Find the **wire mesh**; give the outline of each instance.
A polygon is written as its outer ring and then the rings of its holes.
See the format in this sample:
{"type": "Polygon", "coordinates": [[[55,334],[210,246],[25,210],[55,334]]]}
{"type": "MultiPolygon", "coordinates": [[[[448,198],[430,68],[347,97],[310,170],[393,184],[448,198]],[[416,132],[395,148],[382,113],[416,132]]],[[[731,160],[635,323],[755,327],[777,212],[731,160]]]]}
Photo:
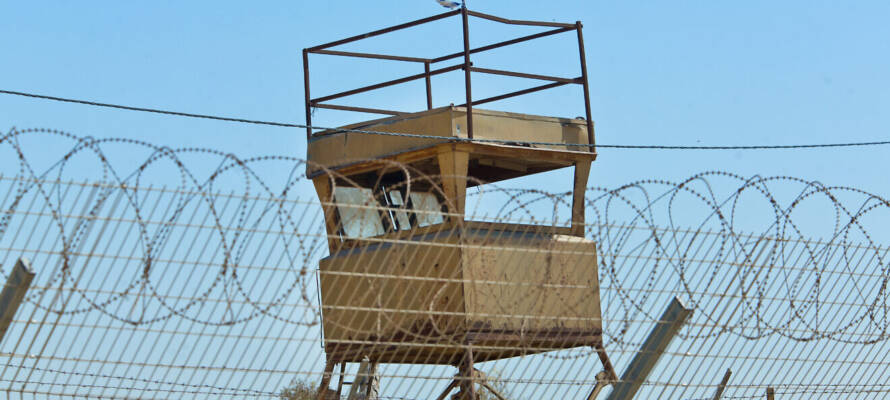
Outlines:
{"type": "Polygon", "coordinates": [[[743,177],[723,172],[705,172],[683,181],[643,180],[612,188],[587,188],[584,237],[571,236],[571,193],[479,183],[467,195],[465,220],[449,213],[439,179],[390,162],[386,168],[403,169],[406,180],[393,184],[360,184],[329,170],[322,176],[334,184],[330,196],[318,196],[300,158],[283,156],[242,158],[208,149],[175,149],[132,140],[91,138],[44,130],[13,130],[0,140],[0,245],[4,278],[20,256],[29,258],[37,275],[0,345],[0,385],[11,398],[313,398],[328,361],[348,361],[344,368],[331,370],[329,387],[345,396],[364,356],[376,361],[380,399],[427,399],[442,394],[471,350],[481,374],[472,378],[511,399],[587,398],[603,366],[595,348],[601,344],[619,373],[630,363],[670,300],[676,297],[694,310],[643,385],[638,398],[711,399],[728,367],[733,372],[722,398],[765,398],[768,386],[780,398],[883,398],[888,390],[888,341],[886,199],[860,190],[791,177],[743,177]]]}

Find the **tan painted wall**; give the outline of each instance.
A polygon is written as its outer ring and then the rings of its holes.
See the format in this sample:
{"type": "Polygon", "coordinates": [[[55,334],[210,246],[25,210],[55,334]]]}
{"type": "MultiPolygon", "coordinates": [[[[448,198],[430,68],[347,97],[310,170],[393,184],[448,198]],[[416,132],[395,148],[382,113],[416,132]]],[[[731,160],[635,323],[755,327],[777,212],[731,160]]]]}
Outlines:
{"type": "Polygon", "coordinates": [[[463,255],[468,319],[471,325],[498,331],[545,331],[558,330],[581,331],[597,331],[602,329],[596,251],[594,242],[571,236],[526,234],[497,231],[480,231],[465,239],[466,245],[463,255]]]}
{"type": "Polygon", "coordinates": [[[447,230],[393,243],[383,243],[343,251],[322,261],[320,267],[325,339],[329,343],[344,341],[394,342],[402,344],[375,350],[381,359],[398,360],[409,352],[415,352],[417,362],[432,363],[436,360],[451,361],[460,351],[464,333],[470,335],[480,359],[491,359],[591,344],[601,333],[601,317],[595,243],[577,237],[547,233],[522,233],[534,227],[518,226],[513,231],[507,230],[464,228],[458,237],[457,231],[447,230]],[[418,346],[423,343],[451,344],[453,348],[418,346]],[[563,334],[570,336],[562,341],[563,334]]]}
{"type": "Polygon", "coordinates": [[[325,339],[330,340],[364,340],[371,338],[415,337],[424,339],[456,331],[462,326],[463,300],[460,282],[460,250],[454,246],[458,238],[445,236],[441,240],[431,235],[414,239],[427,239],[429,243],[407,240],[396,243],[387,243],[349,250],[322,260],[320,267],[325,339]],[[367,310],[338,309],[338,307],[366,308],[367,310]],[[354,275],[337,274],[346,272],[354,275]]]}
{"type": "MultiPolygon", "coordinates": [[[[474,139],[493,139],[523,142],[537,142],[583,144],[588,144],[586,123],[582,120],[562,118],[547,117],[487,110],[474,109],[473,116],[473,125],[474,139]]],[[[465,137],[466,115],[465,109],[461,108],[454,111],[453,124],[462,126],[461,131],[465,137]]],[[[532,145],[533,148],[542,148],[559,150],[582,151],[586,149],[577,147],[561,146],[532,145]]]]}
{"type": "MultiPolygon", "coordinates": [[[[330,167],[346,164],[357,161],[377,158],[413,149],[431,146],[443,142],[443,140],[425,139],[367,134],[352,132],[324,134],[312,138],[309,143],[307,151],[307,157],[309,161],[330,167]]],[[[364,124],[358,124],[344,128],[396,133],[409,133],[448,137],[452,136],[451,125],[452,114],[450,109],[446,108],[416,116],[397,119],[386,119],[376,123],[364,124]]]]}

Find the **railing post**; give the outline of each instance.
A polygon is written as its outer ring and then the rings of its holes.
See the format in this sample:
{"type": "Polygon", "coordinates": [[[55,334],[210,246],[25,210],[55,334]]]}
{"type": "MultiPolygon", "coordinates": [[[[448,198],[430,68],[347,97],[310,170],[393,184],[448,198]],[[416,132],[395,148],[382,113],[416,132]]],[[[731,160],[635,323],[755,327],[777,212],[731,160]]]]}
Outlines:
{"type": "Polygon", "coordinates": [[[465,5],[461,10],[463,30],[464,58],[465,83],[466,95],[466,106],[467,130],[468,138],[473,139],[472,106],[471,73],[470,51],[468,21],[468,11],[465,5]]]}
{"type": "Polygon", "coordinates": [[[307,135],[307,147],[308,145],[308,140],[310,140],[312,135],[312,131],[310,95],[310,79],[309,68],[308,49],[303,49],[303,53],[304,83],[305,107],[305,116],[307,128],[306,127],[307,135]]]}
{"type": "Polygon", "coordinates": [[[593,123],[592,119],[589,92],[589,85],[586,59],[582,29],[583,27],[581,21],[576,21],[575,28],[577,32],[579,50],[583,85],[583,93],[584,97],[588,139],[590,145],[589,152],[595,152],[595,140],[593,123]]]}
{"type": "Polygon", "coordinates": [[[432,100],[431,87],[430,64],[430,62],[428,61],[424,63],[425,73],[426,92],[427,102],[427,109],[430,110],[433,108],[432,100]]]}

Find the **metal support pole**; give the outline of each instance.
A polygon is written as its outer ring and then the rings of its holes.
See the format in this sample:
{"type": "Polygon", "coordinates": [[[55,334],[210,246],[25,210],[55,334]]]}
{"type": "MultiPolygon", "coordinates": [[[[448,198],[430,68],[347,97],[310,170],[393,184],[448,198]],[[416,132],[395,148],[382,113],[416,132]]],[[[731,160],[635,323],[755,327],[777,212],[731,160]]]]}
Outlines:
{"type": "Polygon", "coordinates": [[[30,267],[30,262],[24,258],[20,258],[14,266],[0,295],[0,344],[12,321],[14,316],[22,302],[25,295],[30,286],[35,274],[30,267]]]}
{"type": "Polygon", "coordinates": [[[310,82],[308,49],[303,49],[303,53],[304,83],[305,109],[305,116],[307,128],[306,127],[307,135],[307,147],[308,145],[308,140],[310,140],[312,135],[311,109],[310,98],[310,82]]]}
{"type": "Polygon", "coordinates": [[[348,395],[347,400],[377,400],[377,392],[378,378],[376,374],[377,364],[370,361],[368,357],[364,357],[354,378],[348,395]]]}
{"type": "Polygon", "coordinates": [[[691,314],[692,310],[685,307],[681,301],[675,297],[665,311],[630,364],[614,387],[608,398],[610,400],[617,400],[622,399],[626,400],[633,399],[644,381],[651,372],[658,360],[674,337],[691,314]]]}
{"type": "Polygon", "coordinates": [[[472,109],[471,68],[469,36],[468,19],[468,11],[465,4],[461,10],[463,30],[464,58],[465,83],[466,97],[466,104],[467,132],[468,138],[473,139],[473,133],[472,109]]]}
{"type": "Polygon", "coordinates": [[[507,400],[506,396],[498,391],[498,390],[489,383],[489,377],[480,371],[475,369],[474,368],[474,373],[477,378],[478,376],[480,386],[486,389],[495,397],[500,400],[507,400]]]}
{"type": "Polygon", "coordinates": [[[601,341],[593,346],[597,353],[603,367],[603,371],[599,372],[596,376],[596,383],[586,400],[595,400],[601,391],[603,389],[607,386],[614,384],[618,379],[613,366],[606,352],[602,342],[601,341]]]}
{"type": "Polygon", "coordinates": [[[329,357],[327,358],[322,378],[317,391],[316,400],[328,400],[329,385],[333,372],[335,361],[329,357]]]}
{"type": "Polygon", "coordinates": [[[591,111],[589,89],[589,85],[587,67],[582,30],[582,25],[581,21],[577,21],[575,25],[577,33],[580,58],[582,77],[583,94],[584,96],[586,121],[587,127],[588,141],[590,145],[589,152],[595,152],[595,139],[593,123],[591,111]]]}
{"type": "Polygon", "coordinates": [[[598,396],[602,389],[609,385],[613,383],[613,380],[609,379],[608,376],[609,375],[606,371],[602,371],[596,375],[596,383],[590,394],[588,395],[587,400],[595,400],[598,396]]]}
{"type": "Polygon", "coordinates": [[[468,348],[462,361],[459,369],[460,381],[459,385],[460,389],[459,394],[461,400],[477,400],[475,386],[474,367],[472,349],[468,348]]]}
{"type": "Polygon", "coordinates": [[[722,379],[712,400],[719,400],[721,399],[729,380],[732,373],[731,369],[727,369],[727,370],[722,379]]]}
{"type": "Polygon", "coordinates": [[[337,399],[341,398],[342,390],[344,383],[345,374],[346,362],[341,362],[340,365],[340,371],[339,375],[337,388],[336,393],[337,399]]]}
{"type": "Polygon", "coordinates": [[[424,63],[425,73],[426,92],[427,102],[427,109],[430,110],[433,108],[431,89],[430,61],[424,63]]]}
{"type": "Polygon", "coordinates": [[[453,389],[459,385],[459,375],[460,374],[456,375],[454,380],[451,381],[444,391],[440,393],[440,395],[435,399],[438,400],[442,400],[446,399],[448,395],[453,389]]]}
{"type": "Polygon", "coordinates": [[[774,400],[775,395],[775,391],[774,388],[770,387],[768,387],[766,391],[767,400],[774,400]]]}

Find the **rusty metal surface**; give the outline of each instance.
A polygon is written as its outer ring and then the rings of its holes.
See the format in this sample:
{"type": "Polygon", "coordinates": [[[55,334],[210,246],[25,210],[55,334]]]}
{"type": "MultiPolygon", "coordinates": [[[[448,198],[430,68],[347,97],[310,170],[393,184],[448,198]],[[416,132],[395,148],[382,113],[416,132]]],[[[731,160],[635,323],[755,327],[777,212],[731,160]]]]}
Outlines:
{"type": "MultiPolygon", "coordinates": [[[[463,101],[462,105],[466,108],[466,137],[471,139],[476,136],[473,114],[473,106],[554,88],[567,84],[578,84],[584,87],[584,103],[586,119],[591,121],[588,81],[580,22],[573,23],[515,20],[472,11],[463,7],[456,10],[335,41],[325,44],[304,49],[305,102],[308,134],[312,137],[311,108],[321,108],[366,113],[394,115],[404,113],[389,110],[385,107],[367,107],[348,104],[336,105],[326,104],[327,101],[402,84],[420,79],[425,79],[425,110],[434,109],[431,77],[463,69],[464,78],[463,99],[452,104],[463,101]],[[579,77],[561,77],[527,73],[516,71],[478,67],[473,65],[472,55],[479,53],[570,31],[578,31],[579,54],[581,73],[579,77]],[[315,98],[310,97],[309,54],[314,54],[343,57],[374,59],[424,64],[424,72],[315,98]],[[448,18],[457,15],[461,16],[462,51],[435,57],[422,57],[354,51],[333,50],[334,47],[448,18]],[[474,48],[470,46],[470,17],[478,18],[504,24],[556,28],[505,40],[474,48]],[[474,100],[472,82],[474,73],[508,76],[525,79],[554,81],[553,83],[474,100]],[[462,63],[450,67],[433,68],[433,64],[462,57],[462,63]]],[[[404,114],[419,111],[420,107],[415,110],[407,110],[404,114]]],[[[587,129],[592,133],[592,122],[587,129]]],[[[591,146],[590,151],[596,152],[591,146]]]]}
{"type": "MultiPolygon", "coordinates": [[[[576,29],[578,40],[579,53],[582,75],[581,80],[583,88],[583,95],[585,103],[585,114],[588,126],[588,144],[595,145],[595,138],[593,134],[593,123],[591,111],[589,89],[589,82],[587,68],[587,64],[582,29],[582,24],[579,20],[576,24],[576,29]]],[[[590,151],[595,153],[595,146],[591,146],[590,151]]]]}

